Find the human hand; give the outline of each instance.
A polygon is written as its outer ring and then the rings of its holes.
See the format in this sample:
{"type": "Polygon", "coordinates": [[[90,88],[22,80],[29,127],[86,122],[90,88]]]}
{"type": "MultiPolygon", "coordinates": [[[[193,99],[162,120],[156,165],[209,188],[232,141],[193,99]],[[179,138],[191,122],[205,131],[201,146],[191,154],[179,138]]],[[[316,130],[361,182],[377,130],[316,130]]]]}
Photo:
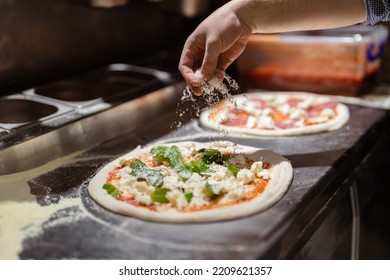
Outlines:
{"type": "Polygon", "coordinates": [[[183,48],[179,64],[179,70],[193,92],[198,95],[202,95],[202,86],[208,81],[216,76],[218,80],[219,73],[224,72],[229,65],[242,53],[251,34],[251,29],[240,19],[233,6],[228,3],[217,10],[203,21],[188,38],[183,48]],[[201,74],[195,73],[199,68],[201,74]]]}

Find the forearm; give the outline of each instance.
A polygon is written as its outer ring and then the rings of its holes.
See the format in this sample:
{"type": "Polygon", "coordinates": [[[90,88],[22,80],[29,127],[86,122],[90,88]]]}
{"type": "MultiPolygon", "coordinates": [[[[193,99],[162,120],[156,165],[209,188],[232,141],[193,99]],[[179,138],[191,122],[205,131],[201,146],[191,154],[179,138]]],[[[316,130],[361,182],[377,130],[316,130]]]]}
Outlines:
{"type": "Polygon", "coordinates": [[[293,31],[298,30],[321,29],[332,28],[362,23],[366,22],[366,10],[363,0],[234,0],[228,3],[229,8],[234,10],[243,23],[249,26],[253,33],[267,33],[293,31]]]}

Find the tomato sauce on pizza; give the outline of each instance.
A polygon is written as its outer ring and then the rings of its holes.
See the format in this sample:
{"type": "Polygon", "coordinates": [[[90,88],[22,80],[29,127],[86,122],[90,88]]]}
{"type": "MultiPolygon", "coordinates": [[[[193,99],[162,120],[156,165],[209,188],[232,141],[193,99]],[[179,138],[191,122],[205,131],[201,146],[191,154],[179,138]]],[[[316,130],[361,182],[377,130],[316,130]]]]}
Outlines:
{"type": "Polygon", "coordinates": [[[287,159],[271,151],[255,147],[247,146],[225,141],[200,142],[186,141],[162,145],[155,145],[143,148],[139,147],[107,164],[90,181],[88,190],[92,198],[102,206],[114,212],[147,220],[172,223],[218,221],[246,216],[266,209],[278,201],[288,189],[293,176],[292,166],[287,159]]]}
{"type": "Polygon", "coordinates": [[[159,207],[169,206],[183,212],[200,211],[225,206],[229,206],[250,200],[264,192],[270,178],[270,171],[271,165],[267,162],[255,161],[244,156],[217,149],[204,149],[196,150],[192,148],[181,149],[176,146],[158,146],[135,158],[125,159],[115,168],[110,172],[103,187],[118,200],[140,207],[144,207],[157,212],[159,207]]]}
{"type": "Polygon", "coordinates": [[[348,108],[333,98],[307,93],[286,93],[282,94],[274,93],[249,93],[236,96],[231,100],[223,101],[216,106],[207,109],[200,115],[200,120],[203,125],[221,130],[263,135],[281,135],[302,134],[335,129],[340,128],[349,118],[348,108]]]}

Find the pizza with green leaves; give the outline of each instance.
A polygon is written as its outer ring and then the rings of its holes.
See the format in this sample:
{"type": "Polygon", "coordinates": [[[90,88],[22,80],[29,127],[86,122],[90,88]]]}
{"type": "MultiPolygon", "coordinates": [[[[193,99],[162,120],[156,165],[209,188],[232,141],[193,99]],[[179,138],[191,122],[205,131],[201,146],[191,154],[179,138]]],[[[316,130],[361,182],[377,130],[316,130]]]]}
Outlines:
{"type": "Polygon", "coordinates": [[[261,212],[276,203],[286,192],[291,182],[293,174],[290,162],[283,157],[271,151],[237,144],[226,141],[218,141],[205,143],[188,141],[179,143],[157,144],[142,148],[138,148],[111,162],[101,169],[91,180],[88,189],[92,198],[103,207],[116,213],[150,221],[174,223],[193,222],[206,222],[233,219],[261,212]]]}

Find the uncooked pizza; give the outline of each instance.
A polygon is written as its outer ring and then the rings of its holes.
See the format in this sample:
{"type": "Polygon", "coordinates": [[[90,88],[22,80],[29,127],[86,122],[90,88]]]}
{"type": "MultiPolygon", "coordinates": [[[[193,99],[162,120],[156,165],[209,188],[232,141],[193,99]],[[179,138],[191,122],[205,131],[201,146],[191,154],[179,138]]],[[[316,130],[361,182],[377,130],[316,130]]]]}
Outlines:
{"type": "Polygon", "coordinates": [[[152,221],[176,223],[185,222],[201,222],[216,221],[237,218],[260,212],[272,206],[285,194],[291,182],[293,174],[290,162],[282,156],[271,151],[232,143],[227,141],[217,141],[208,143],[194,142],[184,142],[150,146],[136,149],[108,164],[98,172],[90,182],[88,189],[91,196],[100,205],[114,212],[121,214],[152,221]]]}
{"type": "Polygon", "coordinates": [[[200,122],[204,126],[229,133],[247,134],[263,136],[278,136],[297,135],[315,133],[326,131],[336,130],[342,127],[349,119],[349,108],[331,97],[309,93],[291,92],[261,92],[237,95],[203,111],[200,116],[200,122]]]}

